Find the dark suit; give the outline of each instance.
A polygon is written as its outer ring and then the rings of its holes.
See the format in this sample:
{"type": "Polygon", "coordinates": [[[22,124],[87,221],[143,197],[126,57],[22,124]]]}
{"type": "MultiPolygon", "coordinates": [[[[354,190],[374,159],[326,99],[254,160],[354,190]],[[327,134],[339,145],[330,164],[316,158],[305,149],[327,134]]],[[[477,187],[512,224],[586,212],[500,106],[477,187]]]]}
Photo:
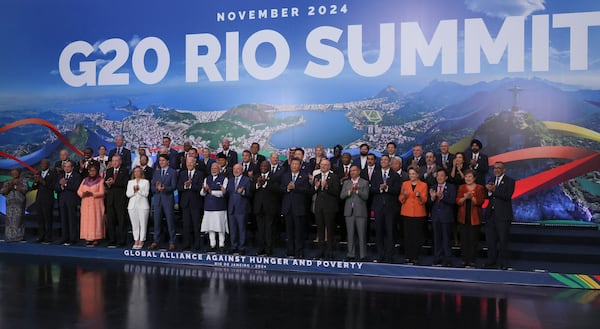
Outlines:
{"type": "Polygon", "coordinates": [[[260,255],[263,252],[268,255],[272,254],[273,223],[279,218],[281,213],[280,208],[281,198],[280,196],[279,183],[275,175],[269,172],[265,181],[262,185],[257,186],[257,181],[261,174],[255,175],[252,183],[253,205],[253,211],[256,217],[257,227],[256,244],[260,255]]]}
{"type": "MultiPolygon", "coordinates": [[[[336,214],[338,209],[340,190],[340,179],[338,175],[330,171],[327,176],[326,181],[327,183],[325,189],[321,184],[314,192],[316,195],[314,201],[314,207],[315,219],[317,226],[317,234],[319,242],[321,245],[321,257],[325,255],[328,258],[333,258],[335,225],[336,214]],[[325,233],[327,230],[327,236],[325,233]]],[[[316,187],[317,182],[322,182],[322,173],[318,173],[314,178],[313,183],[316,187]]]]}
{"type": "Polygon", "coordinates": [[[384,183],[384,179],[381,168],[372,173],[370,193],[372,198],[371,208],[374,212],[375,218],[376,240],[378,256],[378,260],[388,262],[392,262],[394,244],[393,235],[393,227],[395,217],[399,210],[398,196],[401,188],[400,177],[396,172],[388,168],[388,176],[385,180],[387,183],[387,190],[384,191],[380,190],[380,185],[384,183]]]}
{"type": "Polygon", "coordinates": [[[174,191],[176,190],[177,182],[177,171],[169,166],[163,176],[161,167],[154,172],[151,184],[151,188],[153,195],[152,208],[153,206],[154,232],[154,243],[159,243],[161,234],[161,221],[163,214],[167,222],[169,237],[169,244],[175,244],[175,239],[174,206],[174,191]],[[164,185],[164,189],[160,192],[157,188],[157,183],[160,183],[164,185]]]}
{"type": "MultiPolygon", "coordinates": [[[[488,263],[493,264],[497,264],[501,267],[505,266],[508,259],[508,239],[511,223],[514,219],[512,203],[512,197],[515,187],[515,179],[504,175],[497,186],[493,193],[486,191],[485,196],[490,200],[485,214],[487,230],[486,235],[488,247],[488,263]]],[[[495,176],[491,181],[493,185],[495,182],[495,176]]]]}
{"type": "Polygon", "coordinates": [[[52,241],[52,237],[53,211],[55,202],[54,193],[56,182],[58,176],[55,171],[49,168],[45,176],[42,179],[42,172],[39,173],[40,181],[33,183],[32,189],[37,190],[36,200],[35,202],[38,212],[39,219],[38,224],[38,241],[44,241],[48,242],[52,241]]]}
{"type": "MultiPolygon", "coordinates": [[[[411,166],[413,161],[415,158],[414,156],[410,156],[405,160],[403,162],[403,170],[407,171],[409,166],[411,166]]],[[[417,163],[419,168],[420,167],[426,166],[425,156],[421,156],[418,161],[417,163]]]]}
{"type": "Polygon", "coordinates": [[[260,154],[251,154],[252,158],[252,163],[253,163],[259,167],[262,162],[266,160],[266,157],[260,154]]]}
{"type": "MultiPolygon", "coordinates": [[[[443,196],[439,198],[432,199],[430,194],[428,200],[429,206],[431,210],[431,217],[433,232],[434,252],[435,262],[441,262],[442,260],[446,263],[450,262],[451,255],[451,246],[452,226],[455,221],[456,199],[457,192],[455,186],[446,182],[443,186],[442,192],[443,196]]],[[[439,185],[436,183],[429,188],[438,191],[439,185]]]]}
{"type": "MultiPolygon", "coordinates": [[[[64,173],[63,168],[63,164],[67,161],[71,161],[68,159],[64,161],[60,160],[57,160],[54,164],[54,170],[59,176],[63,174],[64,173]]],[[[74,170],[77,165],[77,162],[73,162],[73,166],[74,170]]]]}
{"type": "Polygon", "coordinates": [[[179,152],[176,150],[172,148],[169,148],[169,167],[170,167],[177,170],[178,169],[178,158],[179,152]]]}
{"type": "Polygon", "coordinates": [[[443,168],[447,171],[448,176],[453,166],[454,154],[450,153],[447,154],[446,161],[445,163],[446,167],[442,166],[444,165],[442,155],[441,153],[437,153],[436,156],[436,164],[438,168],[443,168]]]}
{"type": "Polygon", "coordinates": [[[246,175],[239,175],[241,176],[229,178],[225,193],[228,195],[228,213],[230,233],[230,239],[233,251],[238,250],[243,253],[245,252],[246,244],[246,232],[248,219],[248,215],[251,210],[251,181],[246,175]],[[237,186],[236,185],[236,180],[239,180],[237,186]],[[238,191],[239,189],[243,189],[243,191],[238,191]]]}
{"type": "Polygon", "coordinates": [[[128,170],[123,166],[121,166],[116,176],[114,174],[116,168],[109,168],[106,173],[105,182],[109,179],[113,177],[113,184],[111,185],[105,184],[106,190],[106,215],[107,223],[106,228],[109,244],[114,244],[125,245],[127,238],[127,224],[126,220],[127,206],[128,199],[126,195],[126,190],[129,178],[128,170]]]}
{"type": "Polygon", "coordinates": [[[58,202],[61,221],[61,239],[60,243],[77,243],[79,239],[79,231],[78,227],[79,219],[77,212],[77,208],[79,205],[81,200],[77,194],[77,191],[81,183],[81,177],[78,172],[73,171],[68,179],[66,179],[66,174],[57,177],[56,181],[55,190],[58,195],[58,202]],[[66,186],[60,186],[60,179],[65,177],[66,181],[66,186]]]}
{"type": "MultiPolygon", "coordinates": [[[[475,182],[480,185],[485,186],[486,180],[487,175],[489,170],[489,165],[488,156],[479,152],[477,160],[477,163],[475,167],[470,167],[476,172],[476,178],[475,182]]],[[[473,157],[473,154],[471,150],[468,150],[465,154],[465,158],[464,160],[467,165],[470,165],[470,162],[473,157]]]]}
{"type": "Polygon", "coordinates": [[[282,199],[281,211],[285,219],[287,240],[287,256],[304,257],[304,249],[305,227],[306,226],[305,217],[307,213],[307,202],[308,198],[312,193],[311,187],[307,175],[301,172],[297,176],[294,189],[288,191],[288,184],[293,180],[291,171],[287,171],[281,175],[280,184],[280,190],[283,194],[282,199]]]}
{"type": "Polygon", "coordinates": [[[132,160],[131,156],[131,152],[128,148],[122,147],[121,152],[120,154],[117,154],[117,148],[111,149],[108,155],[109,159],[109,161],[111,161],[113,156],[117,155],[121,156],[121,160],[122,160],[121,166],[125,167],[129,173],[129,171],[131,171],[132,160]]]}
{"type": "Polygon", "coordinates": [[[153,173],[154,173],[154,169],[152,167],[148,166],[147,165],[144,169],[143,167],[144,178],[150,182],[152,181],[153,173]]]}
{"type": "Polygon", "coordinates": [[[217,155],[218,156],[221,154],[225,154],[227,158],[227,168],[232,169],[234,165],[238,163],[238,156],[237,152],[232,150],[233,149],[229,149],[226,155],[224,151],[219,152],[217,155]]]}
{"type": "Polygon", "coordinates": [[[249,173],[252,172],[253,175],[257,175],[260,171],[259,168],[260,167],[252,162],[246,163],[242,162],[241,164],[243,169],[243,175],[249,177],[249,173]]]}
{"type": "Polygon", "coordinates": [[[215,161],[215,160],[211,158],[205,159],[203,158],[200,160],[205,168],[205,176],[210,174],[210,169],[212,165],[215,161]]]}
{"type": "Polygon", "coordinates": [[[366,159],[363,167],[362,163],[360,154],[352,157],[352,164],[358,165],[361,169],[362,170],[366,168],[367,166],[366,159]]]}
{"type": "Polygon", "coordinates": [[[182,213],[183,225],[184,249],[191,247],[197,250],[200,248],[201,244],[200,231],[201,233],[201,214],[203,211],[203,199],[200,194],[205,175],[204,172],[195,169],[191,177],[189,176],[190,172],[186,169],[181,169],[178,176],[177,187],[179,195],[179,207],[182,213]],[[188,179],[191,181],[191,185],[186,188],[185,184],[188,179]]]}

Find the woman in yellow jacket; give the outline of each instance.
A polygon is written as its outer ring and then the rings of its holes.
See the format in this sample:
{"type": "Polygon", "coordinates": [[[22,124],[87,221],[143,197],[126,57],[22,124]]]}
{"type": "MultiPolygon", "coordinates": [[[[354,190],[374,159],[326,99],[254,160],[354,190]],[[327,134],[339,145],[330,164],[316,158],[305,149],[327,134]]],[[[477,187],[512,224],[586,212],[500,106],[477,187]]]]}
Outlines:
{"type": "Polygon", "coordinates": [[[408,170],[409,180],[402,183],[399,199],[402,205],[401,210],[401,215],[404,226],[404,238],[405,260],[405,264],[414,264],[418,263],[418,259],[424,238],[423,233],[424,226],[427,214],[426,211],[426,204],[428,196],[428,188],[426,183],[420,181],[418,170],[411,166],[408,170]]]}

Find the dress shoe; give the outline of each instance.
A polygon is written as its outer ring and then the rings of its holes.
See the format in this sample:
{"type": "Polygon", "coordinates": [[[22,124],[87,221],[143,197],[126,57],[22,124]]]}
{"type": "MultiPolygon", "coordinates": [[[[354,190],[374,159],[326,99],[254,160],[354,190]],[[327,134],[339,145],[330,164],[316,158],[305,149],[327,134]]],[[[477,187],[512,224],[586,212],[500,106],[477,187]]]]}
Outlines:
{"type": "Polygon", "coordinates": [[[488,262],[484,264],[484,268],[487,269],[495,269],[497,268],[497,264],[496,263],[488,262]]]}
{"type": "Polygon", "coordinates": [[[264,256],[266,255],[266,251],[263,249],[259,249],[257,252],[257,256],[264,256]]]}
{"type": "Polygon", "coordinates": [[[152,250],[156,250],[158,248],[158,244],[154,242],[149,246],[149,248],[147,249],[152,250]]]}
{"type": "Polygon", "coordinates": [[[168,251],[175,251],[176,249],[176,248],[175,244],[170,244],[168,248],[168,251]]]}
{"type": "Polygon", "coordinates": [[[216,253],[217,251],[217,250],[216,246],[211,246],[208,250],[207,252],[210,253],[216,253]]]}

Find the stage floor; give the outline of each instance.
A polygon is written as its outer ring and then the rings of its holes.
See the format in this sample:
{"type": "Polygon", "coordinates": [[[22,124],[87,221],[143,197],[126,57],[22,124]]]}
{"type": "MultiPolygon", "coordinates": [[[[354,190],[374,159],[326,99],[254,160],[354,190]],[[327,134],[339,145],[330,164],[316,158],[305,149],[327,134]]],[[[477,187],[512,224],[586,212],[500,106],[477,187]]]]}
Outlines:
{"type": "MultiPolygon", "coordinates": [[[[115,261],[128,264],[167,265],[186,265],[194,267],[218,267],[222,268],[288,272],[299,272],[311,274],[325,274],[341,276],[356,276],[439,281],[496,284],[541,287],[549,287],[600,290],[600,264],[554,264],[550,262],[513,262],[514,270],[505,270],[473,268],[421,266],[351,261],[330,261],[309,259],[294,259],[278,257],[262,257],[258,256],[203,253],[178,251],[171,252],[161,249],[155,251],[118,248],[52,245],[28,242],[16,243],[0,242],[0,254],[26,258],[32,256],[39,256],[63,258],[74,258],[80,260],[115,261]]],[[[428,264],[425,258],[422,264],[428,264]]]]}
{"type": "MultiPolygon", "coordinates": [[[[70,257],[43,255],[3,253],[0,262],[0,328],[244,328],[507,328],[597,328],[600,324],[600,291],[591,290],[467,283],[444,281],[404,279],[350,275],[274,271],[262,269],[189,265],[121,259],[99,259],[92,250],[81,247],[67,248],[53,247],[66,250],[88,252],[92,257],[70,257]]],[[[124,250],[113,250],[116,255],[124,250]]]]}

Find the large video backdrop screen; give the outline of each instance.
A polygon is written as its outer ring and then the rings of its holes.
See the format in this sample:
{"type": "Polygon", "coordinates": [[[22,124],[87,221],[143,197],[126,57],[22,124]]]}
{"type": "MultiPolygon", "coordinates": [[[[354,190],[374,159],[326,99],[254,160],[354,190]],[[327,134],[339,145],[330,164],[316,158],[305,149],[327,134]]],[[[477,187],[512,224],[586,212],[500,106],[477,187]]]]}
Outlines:
{"type": "Polygon", "coordinates": [[[282,152],[293,145],[305,148],[311,153],[315,145],[323,145],[329,153],[338,144],[353,152],[364,141],[380,153],[391,140],[398,144],[399,156],[409,157],[414,144],[422,144],[425,150],[438,152],[440,141],[449,141],[451,152],[464,151],[473,137],[481,141],[490,162],[505,161],[510,175],[518,180],[514,201],[517,221],[556,219],[600,221],[600,3],[596,0],[569,1],[519,0],[332,1],[266,0],[244,1],[57,1],[23,0],[0,3],[0,115],[1,175],[16,166],[36,166],[42,158],[57,159],[59,150],[69,148],[73,158],[78,159],[84,146],[113,148],[115,135],[123,135],[129,148],[144,146],[154,152],[166,135],[179,147],[187,138],[198,148],[207,146],[217,151],[222,137],[230,137],[233,150],[248,149],[253,141],[261,144],[261,153],[282,152]]]}

